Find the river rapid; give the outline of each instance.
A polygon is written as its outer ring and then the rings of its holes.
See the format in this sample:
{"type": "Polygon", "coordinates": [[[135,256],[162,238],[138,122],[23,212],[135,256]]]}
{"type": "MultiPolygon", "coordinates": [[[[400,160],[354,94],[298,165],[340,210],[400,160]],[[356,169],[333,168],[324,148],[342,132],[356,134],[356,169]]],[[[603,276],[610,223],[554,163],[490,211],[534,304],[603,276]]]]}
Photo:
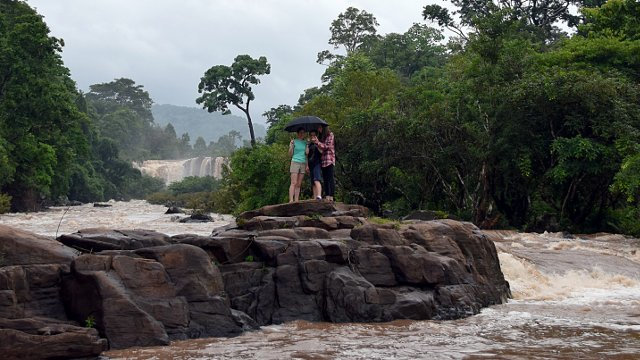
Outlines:
{"type": "MultiPolygon", "coordinates": [[[[378,324],[334,324],[299,321],[271,326],[233,338],[211,338],[175,342],[166,347],[137,348],[107,352],[104,356],[115,359],[343,359],[492,359],[496,358],[513,359],[640,359],[640,240],[617,235],[601,234],[566,237],[561,234],[539,234],[498,231],[487,233],[497,245],[502,270],[511,285],[513,297],[508,303],[484,309],[479,315],[453,321],[400,321],[378,324]]],[[[164,215],[165,208],[140,201],[125,202],[111,202],[112,208],[95,208],[90,205],[67,208],[53,208],[45,212],[0,215],[0,223],[50,236],[73,232],[87,227],[104,227],[122,229],[152,229],[172,235],[182,233],[209,234],[212,228],[228,223],[231,217],[214,214],[215,223],[193,224],[177,223],[172,215],[164,215]]]]}

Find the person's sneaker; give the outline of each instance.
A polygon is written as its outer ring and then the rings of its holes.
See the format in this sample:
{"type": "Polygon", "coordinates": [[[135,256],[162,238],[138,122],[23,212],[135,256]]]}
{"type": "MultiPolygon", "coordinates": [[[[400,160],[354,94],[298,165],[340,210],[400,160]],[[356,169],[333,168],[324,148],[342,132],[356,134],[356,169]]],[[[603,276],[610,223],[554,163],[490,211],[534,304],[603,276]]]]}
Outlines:
{"type": "Polygon", "coordinates": [[[322,197],[319,196],[315,198],[317,199],[315,200],[322,201],[322,197]]]}

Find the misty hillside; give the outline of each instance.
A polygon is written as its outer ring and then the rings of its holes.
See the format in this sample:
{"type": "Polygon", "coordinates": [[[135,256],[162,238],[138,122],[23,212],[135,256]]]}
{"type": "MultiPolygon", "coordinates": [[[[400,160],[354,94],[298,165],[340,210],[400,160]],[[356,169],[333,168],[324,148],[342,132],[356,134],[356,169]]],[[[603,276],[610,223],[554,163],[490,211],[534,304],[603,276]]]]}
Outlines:
{"type": "MultiPolygon", "coordinates": [[[[247,121],[244,117],[233,115],[223,115],[220,113],[209,113],[205,110],[199,108],[171,105],[166,104],[160,105],[153,104],[152,111],[155,123],[164,126],[169,123],[173,125],[178,136],[186,132],[188,133],[193,144],[198,136],[202,136],[207,143],[211,141],[217,141],[219,137],[227,134],[233,130],[239,131],[245,141],[250,139],[247,121]]],[[[254,122],[254,129],[256,138],[264,138],[266,131],[264,126],[254,122]]]]}

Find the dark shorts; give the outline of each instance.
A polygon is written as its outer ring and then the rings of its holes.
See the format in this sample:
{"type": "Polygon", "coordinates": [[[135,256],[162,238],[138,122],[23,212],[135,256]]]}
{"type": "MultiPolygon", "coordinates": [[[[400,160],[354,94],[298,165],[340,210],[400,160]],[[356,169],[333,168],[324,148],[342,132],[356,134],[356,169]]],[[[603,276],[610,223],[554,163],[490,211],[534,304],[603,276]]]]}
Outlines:
{"type": "Polygon", "coordinates": [[[314,181],[320,181],[320,183],[323,179],[323,176],[321,166],[319,162],[318,164],[312,165],[310,163],[310,172],[311,180],[314,181]]]}

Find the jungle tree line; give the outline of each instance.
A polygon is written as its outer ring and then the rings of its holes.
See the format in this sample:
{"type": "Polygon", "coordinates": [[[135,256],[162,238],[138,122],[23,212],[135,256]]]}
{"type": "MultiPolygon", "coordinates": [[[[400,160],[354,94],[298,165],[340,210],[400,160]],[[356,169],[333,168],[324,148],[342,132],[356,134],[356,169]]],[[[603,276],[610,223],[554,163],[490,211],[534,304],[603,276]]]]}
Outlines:
{"type": "Polygon", "coordinates": [[[399,216],[415,209],[442,210],[485,227],[513,227],[530,230],[613,231],[640,234],[639,192],[640,188],[640,27],[640,4],[632,0],[588,1],[452,1],[456,11],[433,5],[423,7],[424,24],[414,24],[406,33],[379,35],[374,15],[350,7],[332,23],[330,45],[344,48],[340,55],[328,50],[318,53],[318,60],[327,66],[321,85],[303,92],[297,105],[280,105],[264,114],[270,124],[266,145],[236,152],[231,161],[232,170],[218,199],[227,209],[237,211],[286,200],[286,144],[289,136],[281,130],[286,122],[297,115],[314,114],[328,121],[337,137],[337,176],[340,199],[365,204],[381,214],[384,210],[399,216]],[[443,28],[454,29],[456,34],[445,42],[443,28]]]}

